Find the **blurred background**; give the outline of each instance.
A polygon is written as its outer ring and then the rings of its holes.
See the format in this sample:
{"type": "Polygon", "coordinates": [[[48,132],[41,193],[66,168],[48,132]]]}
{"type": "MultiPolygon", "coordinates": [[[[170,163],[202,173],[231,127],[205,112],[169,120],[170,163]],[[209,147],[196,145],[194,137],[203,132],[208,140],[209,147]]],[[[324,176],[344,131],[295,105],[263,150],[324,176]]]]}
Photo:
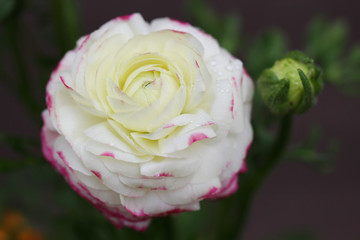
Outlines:
{"type": "MultiPolygon", "coordinates": [[[[318,148],[326,154],[314,165],[292,160],[290,155],[288,162],[277,167],[261,188],[254,202],[244,238],[246,240],[261,239],[271,239],[272,236],[285,235],[295,232],[307,235],[314,235],[319,239],[337,240],[342,239],[360,239],[360,160],[358,154],[360,127],[360,107],[359,90],[357,96],[353,88],[345,90],[346,94],[337,87],[342,81],[341,74],[338,78],[334,77],[333,85],[327,85],[318,98],[318,104],[306,114],[296,117],[292,144],[299,144],[312,132],[321,132],[318,148]],[[324,157],[330,159],[325,168],[320,166],[324,157]],[[313,126],[319,126],[314,131],[313,126]]],[[[246,53],[246,46],[273,28],[288,48],[304,50],[309,44],[308,34],[310,22],[315,18],[321,16],[329,23],[341,19],[348,24],[337,23],[340,29],[348,30],[349,37],[343,44],[345,57],[349,54],[353,46],[360,43],[360,2],[355,0],[330,1],[326,0],[279,0],[271,1],[249,0],[236,1],[232,0],[215,0],[207,2],[219,18],[229,13],[238,16],[241,20],[237,28],[239,32],[229,36],[239,38],[239,47],[233,52],[247,65],[247,56],[257,56],[246,53]]],[[[29,1],[27,8],[22,13],[21,20],[22,32],[14,36],[21,47],[20,54],[24,53],[26,68],[32,84],[23,87],[32,89],[36,99],[45,105],[43,84],[68,45],[64,44],[63,49],[56,47],[53,30],[56,19],[52,14],[50,1],[29,1]],[[34,67],[34,53],[39,48],[44,56],[50,56],[49,60],[43,58],[47,70],[41,72],[34,67]]],[[[178,1],[156,0],[149,1],[87,0],[78,0],[76,4],[80,14],[78,18],[80,24],[79,31],[81,35],[91,32],[107,21],[117,16],[125,15],[139,11],[147,21],[166,16],[195,24],[201,24],[201,18],[196,16],[197,10],[200,16],[199,8],[189,6],[189,1],[178,1]]],[[[2,132],[37,138],[39,134],[38,120],[29,114],[19,99],[1,83],[0,88],[0,128],[2,132]]],[[[16,196],[24,198],[38,192],[33,192],[31,185],[43,185],[47,188],[52,188],[34,177],[34,173],[25,170],[17,175],[13,173],[0,173],[0,195],[7,199],[11,192],[16,196]],[[18,181],[19,175],[29,177],[18,181]]],[[[5,42],[10,33],[2,26],[0,33],[0,44],[2,69],[10,79],[16,79],[19,73],[13,63],[5,60],[13,58],[9,50],[11,46],[5,42]]],[[[7,147],[0,146],[1,154],[10,158],[19,156],[13,151],[9,151],[7,147]]],[[[52,201],[52,196],[47,196],[44,189],[44,195],[35,197],[34,202],[43,197],[47,201],[52,201]]],[[[34,216],[43,206],[28,212],[29,216],[34,216]]],[[[28,151],[38,154],[39,150],[35,146],[28,151]]],[[[50,213],[58,210],[45,208],[50,213]]],[[[328,38],[324,36],[323,40],[325,45],[328,38]]],[[[340,65],[339,71],[347,66],[340,65]]],[[[40,221],[40,227],[45,224],[40,221]]]]}

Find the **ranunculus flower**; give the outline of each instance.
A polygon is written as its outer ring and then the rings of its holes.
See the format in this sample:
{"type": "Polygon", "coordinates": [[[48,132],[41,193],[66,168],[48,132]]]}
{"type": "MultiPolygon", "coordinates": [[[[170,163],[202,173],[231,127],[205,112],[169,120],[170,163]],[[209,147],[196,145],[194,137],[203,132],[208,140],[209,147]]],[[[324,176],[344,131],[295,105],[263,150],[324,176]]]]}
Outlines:
{"type": "Polygon", "coordinates": [[[66,179],[72,188],[89,201],[118,227],[126,226],[139,230],[145,230],[152,217],[185,211],[199,210],[199,201],[208,198],[217,198],[232,194],[237,188],[237,174],[246,169],[244,159],[252,138],[252,129],[250,123],[251,100],[253,93],[253,83],[243,67],[242,62],[220,47],[215,39],[189,24],[166,18],[156,19],[149,23],[145,22],[139,13],[128,16],[115,18],[92,33],[78,40],[76,48],[65,55],[52,75],[47,86],[47,110],[43,111],[44,126],[42,130],[43,151],[46,158],[66,179]]]}

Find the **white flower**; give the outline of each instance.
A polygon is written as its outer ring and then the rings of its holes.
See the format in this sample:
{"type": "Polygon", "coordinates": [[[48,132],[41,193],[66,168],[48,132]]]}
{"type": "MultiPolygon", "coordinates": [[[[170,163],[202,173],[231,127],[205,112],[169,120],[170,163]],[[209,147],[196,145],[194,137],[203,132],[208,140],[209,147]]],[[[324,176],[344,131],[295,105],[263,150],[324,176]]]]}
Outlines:
{"type": "Polygon", "coordinates": [[[237,174],[246,168],[244,159],[252,138],[252,129],[250,125],[251,100],[253,93],[253,84],[239,60],[233,57],[218,45],[217,41],[207,34],[188,24],[166,18],[156,19],[149,23],[145,22],[139,13],[111,20],[95,31],[79,40],[75,49],[68,52],[52,74],[47,87],[47,110],[43,111],[44,126],[42,131],[43,154],[66,179],[74,190],[91,202],[112,222],[119,227],[126,226],[139,230],[145,230],[152,217],[178,212],[198,210],[200,200],[207,198],[217,198],[231,194],[237,189],[237,174]]]}

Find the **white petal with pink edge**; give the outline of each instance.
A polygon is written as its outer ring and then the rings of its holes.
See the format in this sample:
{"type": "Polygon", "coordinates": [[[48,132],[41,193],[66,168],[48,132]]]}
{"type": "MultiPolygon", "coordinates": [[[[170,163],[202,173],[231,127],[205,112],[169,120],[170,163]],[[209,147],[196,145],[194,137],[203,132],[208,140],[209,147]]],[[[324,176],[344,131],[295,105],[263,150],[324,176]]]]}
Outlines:
{"type": "Polygon", "coordinates": [[[47,108],[42,115],[44,123],[41,134],[43,152],[48,161],[61,173],[76,192],[89,201],[117,227],[127,226],[141,231],[146,229],[152,217],[187,211],[199,210],[202,199],[223,197],[235,192],[237,188],[237,175],[246,169],[245,157],[252,141],[252,129],[250,124],[251,106],[254,89],[253,83],[240,61],[221,48],[215,39],[201,30],[188,24],[167,18],[156,19],[148,24],[139,13],[112,19],[97,30],[79,39],[75,49],[68,52],[52,73],[46,89],[47,108]]]}

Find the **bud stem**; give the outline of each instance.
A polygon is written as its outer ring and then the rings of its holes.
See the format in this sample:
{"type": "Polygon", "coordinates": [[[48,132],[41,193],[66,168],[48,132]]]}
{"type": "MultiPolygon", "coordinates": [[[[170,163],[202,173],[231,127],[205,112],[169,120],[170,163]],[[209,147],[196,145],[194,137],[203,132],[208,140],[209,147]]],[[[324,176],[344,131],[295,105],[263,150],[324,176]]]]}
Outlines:
{"type": "Polygon", "coordinates": [[[261,185],[280,160],[283,154],[291,135],[292,124],[293,114],[288,114],[281,118],[279,131],[276,140],[268,153],[261,156],[268,156],[263,166],[256,169],[252,169],[255,171],[249,171],[241,176],[239,181],[242,186],[240,186],[238,196],[239,194],[239,204],[240,204],[237,217],[235,220],[237,224],[233,230],[228,232],[232,235],[225,239],[241,239],[241,236],[244,234],[248,216],[251,209],[251,205],[257,191],[261,185]]]}
{"type": "Polygon", "coordinates": [[[175,234],[174,221],[172,215],[168,215],[170,216],[164,217],[164,226],[165,234],[164,239],[167,240],[174,240],[175,238],[175,234]]]}
{"type": "Polygon", "coordinates": [[[286,114],[281,120],[279,132],[273,146],[268,158],[265,163],[263,167],[260,169],[259,173],[261,176],[261,181],[263,181],[270,172],[276,165],[279,162],[289,140],[291,134],[292,122],[293,117],[292,114],[286,114]]]}

